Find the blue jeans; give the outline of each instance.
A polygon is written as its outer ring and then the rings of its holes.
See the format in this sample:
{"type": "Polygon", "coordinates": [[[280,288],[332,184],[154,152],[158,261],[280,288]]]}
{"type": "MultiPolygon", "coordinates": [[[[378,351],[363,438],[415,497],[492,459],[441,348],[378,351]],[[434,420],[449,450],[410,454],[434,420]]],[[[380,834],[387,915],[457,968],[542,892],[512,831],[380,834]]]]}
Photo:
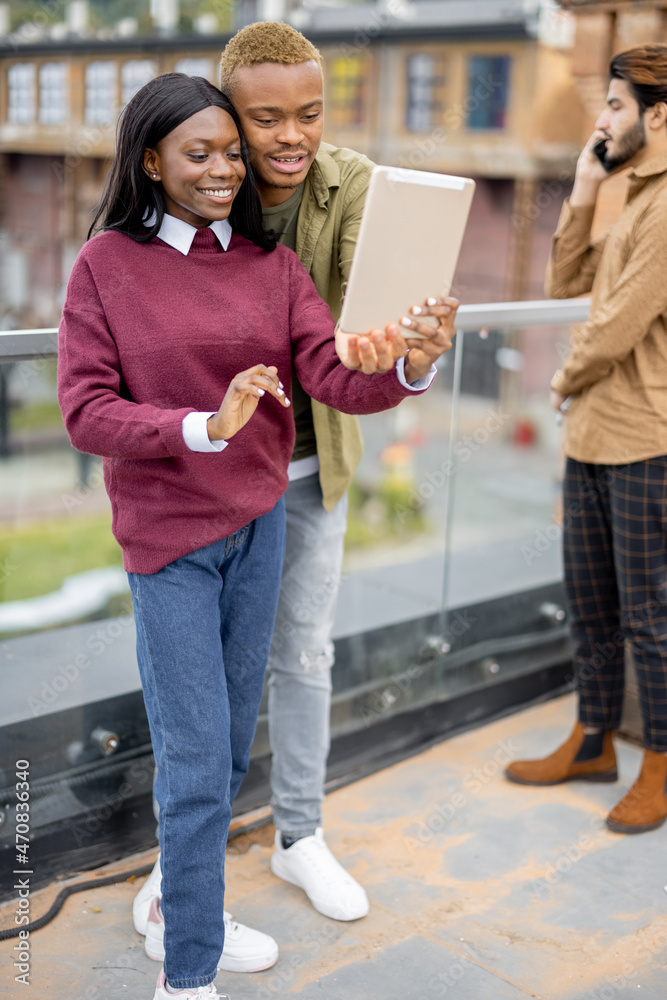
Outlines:
{"type": "Polygon", "coordinates": [[[272,807],[276,828],[289,837],[308,836],[321,824],[321,806],[330,738],[331,667],[335,658],[331,634],[340,582],[347,514],[347,496],[343,497],[329,514],[324,508],[318,473],[290,483],[286,493],[287,540],[276,625],[269,660],[269,687],[268,710],[272,763],[271,773],[272,807]]]}
{"type": "Polygon", "coordinates": [[[285,538],[284,502],[281,498],[272,511],[224,539],[186,555],[153,574],[129,574],[137,632],[137,654],[157,770],[155,793],[159,806],[162,883],[162,906],[165,922],[165,974],[170,985],[183,989],[206,985],[214,980],[224,941],[224,860],[232,803],[248,767],[278,599],[285,538]]]}

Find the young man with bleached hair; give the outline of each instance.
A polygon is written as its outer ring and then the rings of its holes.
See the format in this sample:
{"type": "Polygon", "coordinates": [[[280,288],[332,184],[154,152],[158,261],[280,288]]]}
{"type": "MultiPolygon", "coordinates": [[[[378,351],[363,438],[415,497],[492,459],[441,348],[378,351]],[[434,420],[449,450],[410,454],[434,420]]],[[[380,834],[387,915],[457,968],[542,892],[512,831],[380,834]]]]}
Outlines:
{"type": "MultiPolygon", "coordinates": [[[[357,419],[319,405],[293,383],[293,403],[297,434],[287,494],[288,537],[281,595],[269,665],[269,725],[273,757],[271,778],[273,815],[278,833],[270,867],[276,875],[303,888],[317,910],[333,919],[352,920],[366,915],[369,905],[365,891],[333,857],[322,835],[321,805],[329,743],[329,718],[333,647],[331,633],[341,570],[347,506],[346,494],[362,452],[357,419]]],[[[265,228],[274,230],[281,241],[296,251],[334,315],[339,317],[372,165],[364,155],[322,142],[324,119],[322,61],[319,51],[300,33],[286,23],[259,22],[242,29],[230,41],[222,55],[220,84],[240,115],[262,201],[265,228]]],[[[417,389],[432,375],[432,362],[451,346],[455,305],[453,300],[420,310],[441,317],[438,331],[426,324],[412,323],[431,338],[409,352],[403,377],[417,389]]],[[[394,358],[379,337],[374,353],[369,343],[351,361],[368,372],[394,365],[394,358]]]]}
{"type": "MultiPolygon", "coordinates": [[[[277,876],[303,889],[318,912],[344,922],[364,917],[370,908],[365,890],[334,858],[323,837],[321,807],[328,751],[333,645],[331,638],[336,599],[340,583],[347,509],[347,491],[361,457],[362,445],[357,419],[323,406],[308,397],[292,373],[292,402],[297,434],[286,497],[287,541],[281,593],[269,665],[269,729],[272,752],[271,801],[277,833],[271,868],[277,876]]],[[[233,101],[241,119],[262,201],[264,228],[297,253],[336,320],[339,316],[373,163],[361,154],[322,142],[324,115],[322,60],[319,52],[299,31],[282,22],[256,22],[237,32],[222,53],[220,87],[233,101]]],[[[346,339],[347,365],[370,374],[396,367],[397,378],[415,390],[423,389],[435,375],[434,361],[452,346],[457,300],[432,298],[401,319],[407,341],[400,334],[346,339]],[[409,328],[423,334],[428,339],[410,342],[409,328]],[[436,328],[415,317],[437,316],[436,328]]],[[[236,924],[236,944],[226,939],[220,968],[228,968],[228,950],[245,949],[238,971],[258,969],[268,953],[277,955],[277,946],[268,936],[236,924]]],[[[160,862],[135,901],[135,927],[144,926],[151,898],[160,893],[160,862]]]]}
{"type": "Polygon", "coordinates": [[[540,760],[514,762],[508,769],[508,778],[527,785],[553,785],[573,779],[601,782],[617,781],[617,762],[611,733],[620,726],[624,692],[624,645],[632,644],[644,733],[644,755],[639,777],[606,818],[608,827],[615,832],[638,833],[658,828],[667,817],[667,382],[667,45],[644,45],[620,53],[612,59],[606,105],[578,161],[572,195],[564,206],[554,240],[546,290],[557,299],[592,292],[590,315],[565,364],[552,380],[552,403],[559,410],[569,396],[566,418],[563,543],[566,586],[579,694],[578,720],[568,739],[555,752],[540,760]],[[591,242],[591,227],[601,185],[612,171],[631,166],[627,202],[618,220],[604,237],[591,242]]]}

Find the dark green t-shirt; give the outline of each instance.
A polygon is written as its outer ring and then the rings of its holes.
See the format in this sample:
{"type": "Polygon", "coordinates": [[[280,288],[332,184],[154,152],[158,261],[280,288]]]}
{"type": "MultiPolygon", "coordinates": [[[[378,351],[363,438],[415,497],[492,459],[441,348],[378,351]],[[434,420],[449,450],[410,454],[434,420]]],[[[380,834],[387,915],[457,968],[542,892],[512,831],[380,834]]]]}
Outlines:
{"type": "MultiPolygon", "coordinates": [[[[317,454],[317,448],[310,399],[300,384],[293,368],[292,373],[292,406],[296,430],[296,437],[292,460],[298,460],[317,454]]],[[[297,219],[303,192],[303,185],[301,183],[288,200],[277,206],[262,209],[263,226],[266,231],[273,230],[279,242],[296,252],[297,219]]]]}

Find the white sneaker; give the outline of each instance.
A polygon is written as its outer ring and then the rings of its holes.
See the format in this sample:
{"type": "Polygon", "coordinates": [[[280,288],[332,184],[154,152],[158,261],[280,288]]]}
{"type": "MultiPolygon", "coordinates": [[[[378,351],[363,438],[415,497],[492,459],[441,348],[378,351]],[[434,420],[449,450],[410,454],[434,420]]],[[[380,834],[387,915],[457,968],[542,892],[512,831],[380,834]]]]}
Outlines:
{"type": "Polygon", "coordinates": [[[225,994],[219,994],[214,984],[212,983],[206,986],[184,989],[175,993],[166,991],[166,981],[164,970],[161,970],[157,983],[154,996],[154,1000],[168,1000],[173,997],[182,998],[195,998],[195,1000],[230,1000],[229,996],[225,994]]]}
{"type": "MultiPolygon", "coordinates": [[[[270,968],[278,961],[279,951],[276,941],[270,936],[242,925],[233,920],[231,914],[225,911],[224,915],[225,933],[224,947],[218,966],[219,970],[231,972],[256,972],[270,968]]],[[[147,925],[145,941],[145,952],[150,959],[164,961],[164,919],[161,911],[159,898],[155,897],[151,904],[147,925]]]]}
{"type": "Polygon", "coordinates": [[[159,854],[154,867],[146,881],[135,897],[133,903],[133,921],[135,929],[140,935],[145,935],[152,898],[161,896],[161,879],[160,856],[159,854]]]}
{"type": "Polygon", "coordinates": [[[333,919],[344,921],[356,920],[367,915],[369,911],[369,902],[365,890],[340,864],[331,853],[325,842],[322,828],[317,828],[315,835],[300,839],[286,849],[282,847],[280,831],[276,833],[275,849],[270,862],[273,874],[303,889],[317,911],[333,919]]]}

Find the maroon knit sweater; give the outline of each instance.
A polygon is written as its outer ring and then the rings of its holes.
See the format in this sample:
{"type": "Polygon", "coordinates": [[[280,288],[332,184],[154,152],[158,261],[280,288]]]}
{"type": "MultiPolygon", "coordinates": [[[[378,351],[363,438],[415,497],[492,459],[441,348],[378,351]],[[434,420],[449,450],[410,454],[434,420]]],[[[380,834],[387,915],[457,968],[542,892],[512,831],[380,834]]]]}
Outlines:
{"type": "Polygon", "coordinates": [[[292,414],[267,393],[252,418],[221,453],[190,452],[182,436],[182,419],[192,410],[217,411],[233,376],[256,364],[275,365],[289,397],[292,359],[303,388],[315,399],[344,412],[360,414],[387,410],[409,394],[393,372],[370,376],[345,369],[334,351],[332,316],[296,255],[281,245],[267,253],[234,232],[227,252],[218,245],[192,248],[187,257],[157,238],[141,245],[121,233],[106,232],[89,241],[80,252],[71,274],[59,334],[58,390],[65,424],[74,447],[104,457],[105,482],[113,510],[113,531],[123,551],[127,571],[150,574],[186,553],[219,540],[271,509],[285,490],[295,434],[292,414]]]}

